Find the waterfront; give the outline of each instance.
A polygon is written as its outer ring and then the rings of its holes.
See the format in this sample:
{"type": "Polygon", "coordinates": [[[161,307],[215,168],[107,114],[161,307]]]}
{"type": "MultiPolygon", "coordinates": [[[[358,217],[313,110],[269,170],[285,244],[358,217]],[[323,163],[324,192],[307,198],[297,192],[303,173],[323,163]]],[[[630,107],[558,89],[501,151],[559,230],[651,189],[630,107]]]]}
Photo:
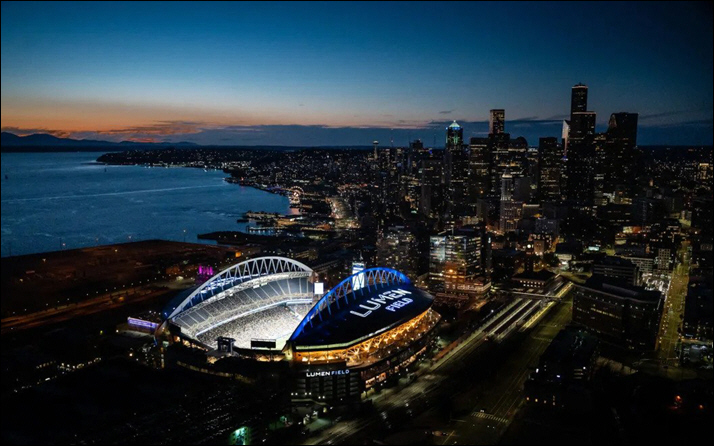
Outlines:
{"type": "Polygon", "coordinates": [[[287,197],[225,182],[226,174],[220,171],[189,168],[151,168],[139,166],[105,166],[94,162],[102,153],[88,152],[62,152],[58,153],[2,153],[2,257],[148,239],[165,239],[198,243],[197,234],[216,231],[244,230],[248,223],[235,223],[248,210],[285,213],[290,211],[287,197]]]}

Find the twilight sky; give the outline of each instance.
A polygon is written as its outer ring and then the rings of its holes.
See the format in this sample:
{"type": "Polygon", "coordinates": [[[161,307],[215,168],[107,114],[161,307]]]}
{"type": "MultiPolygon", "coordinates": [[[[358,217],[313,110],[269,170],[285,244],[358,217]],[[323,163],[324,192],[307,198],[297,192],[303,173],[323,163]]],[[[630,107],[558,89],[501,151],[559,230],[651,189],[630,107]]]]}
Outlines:
{"type": "Polygon", "coordinates": [[[506,130],[536,145],[538,136],[560,136],[561,121],[569,111],[570,87],[580,81],[590,86],[589,108],[598,113],[598,126],[603,129],[611,112],[640,112],[639,144],[713,144],[712,6],[706,3],[444,3],[166,3],[58,3],[1,2],[1,129],[21,135],[42,132],[68,137],[110,140],[190,141],[202,144],[369,145],[373,139],[405,145],[410,137],[443,145],[444,127],[455,118],[465,127],[465,136],[485,135],[489,108],[506,108],[506,130]]]}

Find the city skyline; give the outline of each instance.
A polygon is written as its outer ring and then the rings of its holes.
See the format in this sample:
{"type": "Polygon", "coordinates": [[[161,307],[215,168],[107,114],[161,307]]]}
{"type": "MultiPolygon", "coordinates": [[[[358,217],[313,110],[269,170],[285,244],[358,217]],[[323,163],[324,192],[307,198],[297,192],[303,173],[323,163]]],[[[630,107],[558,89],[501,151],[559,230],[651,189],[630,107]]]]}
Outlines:
{"type": "Polygon", "coordinates": [[[714,172],[711,2],[2,2],[1,56],[2,261],[3,444],[689,444],[709,443],[714,402],[714,172]]]}
{"type": "Polygon", "coordinates": [[[487,4],[346,5],[312,4],[184,5],[142,4],[141,14],[120,4],[38,4],[2,3],[2,130],[21,135],[44,133],[79,139],[190,142],[205,145],[263,145],[326,146],[369,145],[373,139],[404,146],[413,138],[443,146],[443,129],[455,119],[465,128],[464,138],[487,136],[489,109],[505,109],[506,131],[535,145],[539,137],[560,136],[562,120],[567,118],[570,87],[581,81],[590,88],[589,109],[597,112],[596,131],[604,131],[612,112],[640,113],[639,145],[712,144],[712,70],[703,60],[711,60],[711,6],[619,3],[610,6],[621,10],[616,18],[595,3],[565,7],[555,4],[487,4]],[[587,15],[585,24],[576,21],[587,15]]]}

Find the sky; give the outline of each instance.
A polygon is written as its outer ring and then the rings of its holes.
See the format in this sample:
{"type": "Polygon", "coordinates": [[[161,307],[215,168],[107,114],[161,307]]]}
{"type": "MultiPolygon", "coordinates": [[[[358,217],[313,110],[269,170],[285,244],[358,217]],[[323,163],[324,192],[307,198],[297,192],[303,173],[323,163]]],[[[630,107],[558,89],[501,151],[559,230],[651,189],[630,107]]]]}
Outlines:
{"type": "Polygon", "coordinates": [[[623,111],[640,113],[639,144],[713,144],[712,6],[706,2],[558,3],[541,2],[335,3],[86,2],[39,3],[1,2],[1,130],[19,134],[44,133],[81,139],[189,142],[220,145],[369,145],[375,139],[400,145],[416,138],[443,146],[444,128],[455,119],[465,128],[465,137],[486,135],[489,108],[506,109],[506,131],[535,145],[539,136],[559,136],[570,105],[570,88],[579,81],[589,86],[589,109],[598,113],[598,130],[605,130],[610,113],[623,111]]]}

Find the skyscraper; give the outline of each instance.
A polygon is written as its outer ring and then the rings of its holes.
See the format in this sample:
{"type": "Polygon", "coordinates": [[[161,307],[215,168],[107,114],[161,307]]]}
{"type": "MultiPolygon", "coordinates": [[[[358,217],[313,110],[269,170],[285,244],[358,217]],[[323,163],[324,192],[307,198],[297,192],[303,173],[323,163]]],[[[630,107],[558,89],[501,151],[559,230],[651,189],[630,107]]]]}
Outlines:
{"type": "Polygon", "coordinates": [[[481,254],[482,246],[482,231],[472,228],[462,228],[464,229],[446,231],[430,238],[430,269],[429,273],[432,283],[447,290],[452,289],[457,289],[458,285],[473,281],[483,271],[481,254]]]}
{"type": "Polygon", "coordinates": [[[610,137],[619,139],[631,147],[637,146],[637,137],[638,115],[637,113],[620,112],[611,114],[607,132],[610,137]]]}
{"type": "Polygon", "coordinates": [[[499,222],[499,229],[504,233],[511,232],[516,230],[520,219],[523,206],[522,202],[514,200],[514,178],[509,172],[505,172],[501,179],[500,221],[499,222]]]}
{"type": "Polygon", "coordinates": [[[469,162],[468,155],[465,149],[463,139],[463,129],[455,120],[447,129],[445,153],[445,181],[447,196],[447,210],[454,215],[463,214],[467,208],[468,201],[467,184],[469,162]]]}
{"type": "Polygon", "coordinates": [[[463,129],[455,120],[447,128],[446,148],[449,149],[450,148],[452,149],[463,146],[463,129]]]}
{"type": "Polygon", "coordinates": [[[444,177],[447,188],[450,185],[452,176],[452,167],[454,155],[458,153],[462,149],[463,141],[463,128],[454,120],[452,124],[447,127],[446,132],[446,139],[444,157],[444,177]]]}
{"type": "Polygon", "coordinates": [[[508,147],[508,168],[512,175],[517,176],[523,176],[527,174],[527,155],[528,145],[527,140],[521,136],[514,139],[510,139],[508,147]]]}
{"type": "Polygon", "coordinates": [[[489,134],[499,134],[504,133],[505,129],[505,109],[490,109],[489,126],[489,134]]]}
{"type": "Polygon", "coordinates": [[[488,196],[490,191],[490,155],[489,140],[486,138],[471,138],[469,146],[469,193],[471,203],[475,204],[478,199],[482,199],[488,196]]]}
{"type": "Polygon", "coordinates": [[[403,272],[410,277],[416,277],[418,256],[416,239],[409,229],[403,226],[392,226],[381,233],[377,241],[377,264],[381,265],[385,265],[403,272]]]}
{"type": "Polygon", "coordinates": [[[571,98],[570,119],[564,122],[563,129],[563,145],[566,156],[570,144],[570,140],[574,138],[582,138],[589,134],[594,134],[595,128],[595,113],[587,111],[588,86],[579,83],[571,88],[571,98]]]}
{"type": "Polygon", "coordinates": [[[509,155],[510,138],[510,134],[505,133],[505,110],[501,109],[494,109],[490,111],[489,126],[490,166],[491,177],[489,182],[491,187],[490,196],[497,200],[499,195],[500,180],[502,175],[511,164],[511,160],[509,155]]]}
{"type": "Polygon", "coordinates": [[[513,180],[513,176],[509,172],[505,172],[501,178],[501,201],[510,201],[513,197],[513,186],[514,184],[513,180]]]}
{"type": "Polygon", "coordinates": [[[596,160],[594,142],[595,135],[596,113],[591,111],[587,111],[587,103],[588,87],[582,84],[578,84],[572,87],[571,100],[571,111],[567,138],[564,142],[564,150],[567,157],[566,162],[566,197],[588,207],[594,199],[594,181],[596,160]]]}
{"type": "Polygon", "coordinates": [[[443,159],[435,157],[433,151],[429,151],[421,161],[420,174],[421,191],[420,206],[420,210],[422,214],[429,218],[436,218],[439,216],[443,203],[442,173],[443,165],[443,159]]]}
{"type": "Polygon", "coordinates": [[[571,121],[573,113],[580,112],[587,112],[588,87],[582,83],[578,83],[578,84],[572,87],[571,94],[571,121]]]}
{"type": "Polygon", "coordinates": [[[544,137],[539,140],[538,158],[539,156],[538,193],[541,201],[559,201],[561,198],[561,181],[563,162],[563,155],[562,146],[555,137],[544,137]]]}
{"type": "Polygon", "coordinates": [[[595,134],[596,112],[586,111],[584,112],[574,112],[571,116],[569,136],[569,141],[579,140],[595,134]]]}
{"type": "Polygon", "coordinates": [[[631,204],[633,197],[633,180],[637,175],[637,171],[639,151],[636,147],[638,114],[625,112],[611,114],[607,131],[594,137],[595,170],[594,175],[594,201],[596,206],[604,206],[609,203],[622,204],[631,204]]]}
{"type": "Polygon", "coordinates": [[[609,125],[606,134],[606,141],[604,155],[604,162],[600,170],[604,173],[604,193],[611,195],[614,201],[628,203],[633,199],[632,180],[636,174],[638,153],[637,146],[637,134],[638,114],[621,112],[612,114],[609,121],[609,125]]]}

